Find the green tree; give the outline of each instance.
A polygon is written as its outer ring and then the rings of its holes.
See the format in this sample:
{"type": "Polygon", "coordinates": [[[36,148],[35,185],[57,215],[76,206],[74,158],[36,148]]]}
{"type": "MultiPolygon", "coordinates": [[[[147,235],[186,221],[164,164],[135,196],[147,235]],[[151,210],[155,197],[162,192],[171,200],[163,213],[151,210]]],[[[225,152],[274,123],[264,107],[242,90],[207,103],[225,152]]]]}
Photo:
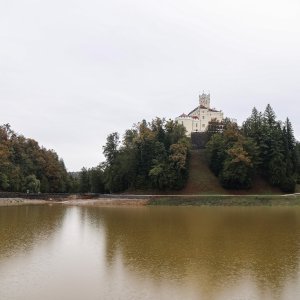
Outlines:
{"type": "Polygon", "coordinates": [[[100,166],[93,168],[92,167],[89,171],[90,190],[90,192],[95,193],[104,193],[105,189],[104,182],[104,176],[102,167],[100,164],[100,166]]]}
{"type": "Polygon", "coordinates": [[[118,133],[114,132],[107,137],[107,141],[105,146],[103,146],[103,152],[106,158],[106,161],[108,165],[112,165],[114,162],[118,153],[118,149],[120,142],[118,133]]]}
{"type": "Polygon", "coordinates": [[[32,175],[27,176],[25,179],[25,187],[26,191],[28,191],[32,193],[36,193],[40,192],[40,182],[36,177],[36,176],[32,174],[32,175]]]}
{"type": "Polygon", "coordinates": [[[87,169],[83,167],[81,170],[80,174],[79,187],[79,191],[82,193],[86,193],[90,192],[91,188],[90,182],[90,178],[89,173],[87,169]]]}
{"type": "Polygon", "coordinates": [[[256,142],[259,148],[260,157],[258,170],[272,185],[280,187],[283,191],[293,191],[295,188],[295,183],[297,164],[296,142],[293,133],[292,126],[288,118],[283,125],[279,120],[277,122],[275,113],[271,106],[268,104],[263,114],[259,112],[254,108],[251,117],[245,121],[242,128],[245,135],[254,139],[256,142]]]}
{"type": "Polygon", "coordinates": [[[220,175],[220,180],[222,184],[225,188],[242,189],[251,187],[253,174],[253,165],[252,160],[248,153],[244,149],[242,144],[237,143],[227,151],[227,156],[224,162],[224,166],[220,175]]]}
{"type": "Polygon", "coordinates": [[[40,188],[42,192],[63,192],[67,190],[67,186],[69,179],[67,172],[62,160],[61,161],[54,150],[48,150],[40,146],[35,140],[26,138],[24,136],[16,134],[11,128],[9,124],[0,126],[0,173],[5,175],[10,186],[5,185],[5,189],[11,191],[23,191],[27,189],[28,176],[34,175],[41,185],[40,188]]]}
{"type": "Polygon", "coordinates": [[[118,134],[108,136],[106,146],[103,148],[106,159],[103,176],[104,174],[105,189],[111,192],[119,192],[130,189],[144,189],[153,188],[163,190],[161,189],[175,188],[180,185],[181,187],[186,181],[187,165],[189,146],[189,142],[186,136],[184,127],[173,121],[156,118],[149,123],[143,120],[137,124],[131,129],[125,132],[122,143],[119,143],[118,134]],[[183,156],[184,168],[179,167],[181,160],[178,159],[183,156]]]}
{"type": "Polygon", "coordinates": [[[206,147],[206,152],[210,167],[217,177],[218,176],[222,185],[226,188],[235,189],[243,189],[251,187],[258,163],[258,148],[255,142],[252,138],[248,138],[244,136],[235,123],[228,123],[226,125],[225,130],[221,133],[214,134],[211,138],[206,147]]]}
{"type": "Polygon", "coordinates": [[[0,188],[5,191],[7,191],[10,186],[8,178],[6,174],[0,173],[0,188]]]}
{"type": "Polygon", "coordinates": [[[221,134],[214,134],[209,141],[206,146],[206,154],[209,164],[210,168],[217,177],[223,169],[223,165],[226,157],[226,142],[224,136],[221,134]]]}

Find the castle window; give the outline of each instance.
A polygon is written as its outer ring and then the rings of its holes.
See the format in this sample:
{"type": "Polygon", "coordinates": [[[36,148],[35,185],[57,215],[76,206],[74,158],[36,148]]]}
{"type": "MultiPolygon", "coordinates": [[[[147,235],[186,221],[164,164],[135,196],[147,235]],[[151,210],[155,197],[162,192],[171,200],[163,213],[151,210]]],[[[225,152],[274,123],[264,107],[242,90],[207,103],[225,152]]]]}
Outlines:
{"type": "Polygon", "coordinates": [[[205,116],[202,116],[203,119],[205,119],[205,116]]]}
{"type": "Polygon", "coordinates": [[[196,123],[196,127],[198,127],[198,123],[196,123]]]}

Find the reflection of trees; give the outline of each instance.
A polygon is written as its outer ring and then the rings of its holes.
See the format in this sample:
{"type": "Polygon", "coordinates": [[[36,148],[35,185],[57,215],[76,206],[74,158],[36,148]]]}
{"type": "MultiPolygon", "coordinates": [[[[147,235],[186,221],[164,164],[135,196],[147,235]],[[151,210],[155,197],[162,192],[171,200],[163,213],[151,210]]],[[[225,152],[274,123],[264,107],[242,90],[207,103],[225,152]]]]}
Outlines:
{"type": "Polygon", "coordinates": [[[108,261],[113,262],[117,253],[121,253],[125,264],[136,272],[145,273],[156,279],[167,278],[167,279],[182,278],[191,281],[199,282],[199,286],[208,292],[226,284],[233,283],[244,275],[249,275],[255,280],[261,292],[265,289],[271,289],[278,294],[286,281],[297,274],[299,261],[300,215],[299,209],[290,207],[274,208],[198,208],[155,207],[151,208],[123,208],[87,209],[93,220],[101,220],[105,226],[106,236],[107,257],[108,261]]]}
{"type": "Polygon", "coordinates": [[[65,210],[59,206],[37,205],[28,205],[26,206],[22,206],[0,207],[0,260],[2,255],[11,255],[17,252],[31,249],[35,241],[47,237],[54,232],[62,223],[65,210]]]}

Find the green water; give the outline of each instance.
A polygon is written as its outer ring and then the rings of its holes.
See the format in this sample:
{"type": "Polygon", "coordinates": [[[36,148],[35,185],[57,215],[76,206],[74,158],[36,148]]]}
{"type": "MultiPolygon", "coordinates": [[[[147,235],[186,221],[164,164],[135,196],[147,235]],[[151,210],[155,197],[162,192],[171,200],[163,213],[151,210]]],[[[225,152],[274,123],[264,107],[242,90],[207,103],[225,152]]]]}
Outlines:
{"type": "Polygon", "coordinates": [[[0,207],[0,300],[39,300],[150,299],[300,299],[300,207],[130,207],[118,208],[48,206],[28,206],[0,207]]]}

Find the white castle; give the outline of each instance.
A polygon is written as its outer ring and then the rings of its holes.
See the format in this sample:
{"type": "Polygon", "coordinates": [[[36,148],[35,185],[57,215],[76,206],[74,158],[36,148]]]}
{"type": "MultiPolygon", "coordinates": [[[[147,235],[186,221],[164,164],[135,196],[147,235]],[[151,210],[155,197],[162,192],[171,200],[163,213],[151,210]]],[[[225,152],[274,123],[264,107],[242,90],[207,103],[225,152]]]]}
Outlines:
{"type": "Polygon", "coordinates": [[[220,122],[224,119],[223,116],[223,112],[210,107],[210,94],[205,94],[203,91],[202,95],[199,95],[199,105],[187,115],[183,114],[175,119],[178,123],[183,125],[186,129],[188,135],[190,136],[192,132],[204,132],[207,130],[209,122],[213,120],[220,122]]]}

